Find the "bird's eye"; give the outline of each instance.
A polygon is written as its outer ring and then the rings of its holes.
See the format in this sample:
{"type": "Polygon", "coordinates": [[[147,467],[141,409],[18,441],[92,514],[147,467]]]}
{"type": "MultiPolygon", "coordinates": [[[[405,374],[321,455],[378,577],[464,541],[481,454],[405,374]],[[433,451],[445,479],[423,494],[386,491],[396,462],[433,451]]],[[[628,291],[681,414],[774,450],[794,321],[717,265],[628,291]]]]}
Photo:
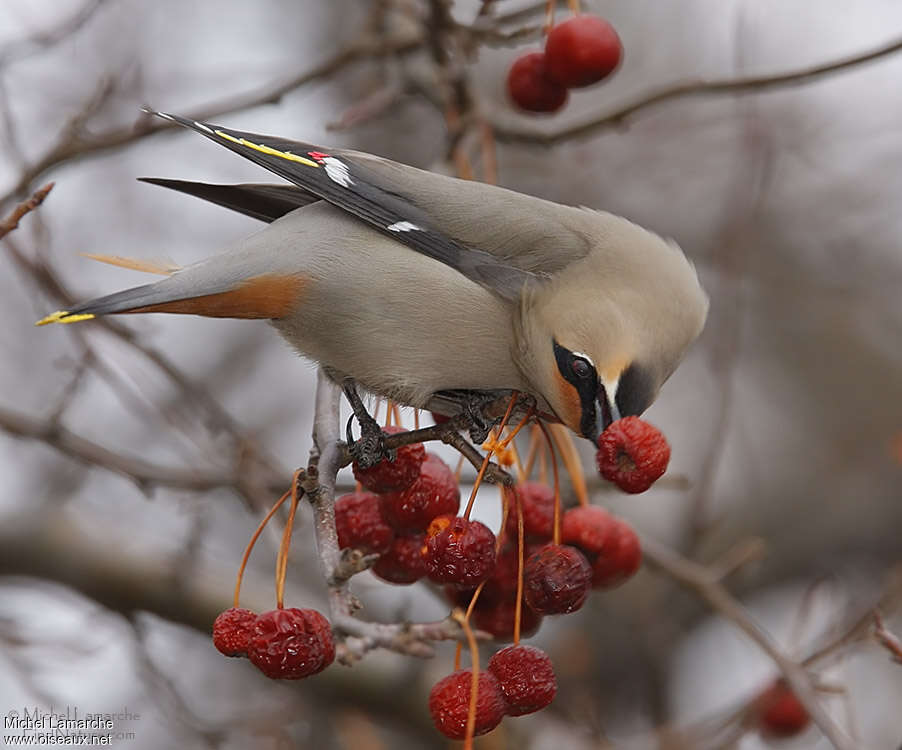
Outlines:
{"type": "Polygon", "coordinates": [[[571,367],[574,374],[581,379],[588,378],[592,375],[593,369],[591,365],[584,359],[580,357],[574,357],[571,363],[571,367]]]}

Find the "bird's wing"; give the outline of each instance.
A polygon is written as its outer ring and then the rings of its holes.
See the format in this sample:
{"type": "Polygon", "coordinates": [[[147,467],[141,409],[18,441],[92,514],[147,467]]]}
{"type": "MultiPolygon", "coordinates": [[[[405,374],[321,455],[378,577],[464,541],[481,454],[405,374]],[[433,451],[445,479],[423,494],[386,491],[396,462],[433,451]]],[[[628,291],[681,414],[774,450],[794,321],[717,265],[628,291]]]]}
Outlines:
{"type": "Polygon", "coordinates": [[[318,201],[320,197],[293,185],[261,184],[213,184],[181,180],[158,178],[138,178],[140,181],[168,188],[203,199],[265,222],[272,222],[293,210],[318,201]]]}
{"type": "Polygon", "coordinates": [[[566,230],[563,242],[559,232],[564,225],[578,225],[582,212],[491,186],[445,177],[352,151],[326,151],[310,144],[236,130],[158,112],[152,112],[207,137],[279,175],[312,194],[349,213],[414,250],[443,263],[505,299],[516,299],[526,285],[547,276],[588,251],[588,243],[579,232],[566,230]],[[528,229],[539,228],[538,238],[532,236],[528,229]]]}

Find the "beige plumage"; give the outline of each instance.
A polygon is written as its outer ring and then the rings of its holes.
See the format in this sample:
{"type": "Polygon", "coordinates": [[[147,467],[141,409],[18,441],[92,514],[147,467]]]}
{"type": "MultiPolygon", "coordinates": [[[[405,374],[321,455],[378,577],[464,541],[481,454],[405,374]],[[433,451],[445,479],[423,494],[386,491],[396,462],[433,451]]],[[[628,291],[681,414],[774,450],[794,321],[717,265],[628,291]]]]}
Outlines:
{"type": "Polygon", "coordinates": [[[268,318],[296,350],[372,392],[415,406],[427,406],[435,394],[448,391],[517,390],[527,392],[576,432],[592,439],[616,416],[643,412],[703,327],[708,305],[693,268],[676,245],[622,218],[607,213],[564,206],[489,185],[437,175],[366,154],[348,151],[324,152],[307,145],[173,118],[292,180],[297,186],[216,186],[160,180],[155,182],[203,197],[273,223],[222,254],[181,269],[158,282],[90,301],[40,322],[79,320],[99,314],[163,311],[219,316],[268,318]]]}

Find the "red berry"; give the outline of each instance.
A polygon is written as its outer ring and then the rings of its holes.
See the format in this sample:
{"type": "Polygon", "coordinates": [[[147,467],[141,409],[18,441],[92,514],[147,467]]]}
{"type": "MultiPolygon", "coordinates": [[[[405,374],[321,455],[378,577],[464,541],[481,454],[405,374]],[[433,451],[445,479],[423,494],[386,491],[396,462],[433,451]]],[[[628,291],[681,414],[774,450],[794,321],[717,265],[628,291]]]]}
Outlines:
{"type": "Polygon", "coordinates": [[[495,566],[495,536],[484,524],[461,517],[454,517],[445,515],[434,519],[427,530],[424,554],[427,568],[430,579],[439,583],[452,583],[464,586],[474,586],[489,576],[495,566]]]}
{"type": "Polygon", "coordinates": [[[617,68],[622,58],[623,48],[619,37],[611,24],[602,18],[588,15],[578,15],[554,27],[548,35],[545,47],[547,74],[554,81],[565,88],[571,88],[587,86],[602,80],[617,68]]]}
{"type": "Polygon", "coordinates": [[[546,66],[546,55],[542,52],[532,52],[524,55],[515,60],[509,71],[507,79],[507,87],[510,98],[521,109],[532,112],[554,112],[562,108],[568,99],[567,89],[550,79],[546,66]]]}
{"type": "Polygon", "coordinates": [[[427,574],[426,564],[422,554],[422,549],[425,543],[425,534],[420,534],[396,536],[388,550],[380,556],[372,568],[372,572],[380,578],[388,582],[398,584],[412,584],[427,574]]]}
{"type": "MultiPolygon", "coordinates": [[[[402,491],[411,485],[419,475],[422,464],[425,459],[425,449],[422,443],[415,443],[397,448],[394,462],[384,458],[374,465],[365,469],[360,468],[355,461],[352,467],[355,478],[368,490],[379,493],[402,491]]],[[[395,426],[388,426],[383,429],[384,433],[388,435],[404,432],[403,428],[395,426]]]]}
{"type": "Polygon", "coordinates": [[[335,652],[330,623],[318,612],[310,609],[287,608],[273,610],[259,615],[255,621],[248,648],[248,655],[251,662],[267,676],[274,679],[300,679],[320,672],[334,660],[335,652]]]}
{"type": "Polygon", "coordinates": [[[791,737],[805,730],[810,722],[810,717],[806,709],[784,681],[780,679],[762,693],[756,701],[755,708],[758,719],[758,725],[764,734],[777,737],[791,737]]]}
{"type": "Polygon", "coordinates": [[[607,511],[597,506],[581,506],[567,510],[563,515],[561,523],[561,535],[562,541],[578,548],[590,557],[601,552],[610,536],[614,527],[615,521],[607,511]]]}
{"type": "Polygon", "coordinates": [[[254,612],[244,608],[233,607],[220,613],[214,621],[212,635],[214,646],[222,653],[227,656],[246,656],[249,642],[257,616],[254,612]]]}
{"type": "Polygon", "coordinates": [[[432,411],[430,414],[435,424],[443,424],[449,421],[451,417],[432,411]]]}
{"type": "Polygon", "coordinates": [[[507,714],[511,716],[520,716],[538,711],[550,704],[554,697],[557,689],[556,680],[551,659],[540,649],[525,645],[513,645],[500,650],[492,656],[488,663],[488,669],[497,678],[507,705],[507,714]]]}
{"type": "Polygon", "coordinates": [[[599,437],[596,458],[598,469],[602,477],[617,484],[625,492],[634,494],[646,491],[666,470],[670,456],[670,447],[660,430],[635,416],[629,416],[613,422],[599,437]]]}
{"type": "Polygon", "coordinates": [[[636,573],[640,567],[642,555],[640,542],[636,533],[629,524],[619,519],[614,519],[613,527],[604,548],[592,562],[592,588],[612,588],[618,586],[636,573]]]}
{"type": "Polygon", "coordinates": [[[425,531],[433,519],[440,515],[456,515],[460,505],[460,493],[456,478],[450,468],[436,454],[428,453],[422,466],[420,475],[411,486],[402,492],[386,494],[383,498],[383,507],[386,519],[399,531],[425,531]]]}
{"type": "Polygon", "coordinates": [[[563,614],[578,610],[583,604],[589,591],[592,574],[590,566],[584,554],[574,547],[563,545],[547,544],[532,555],[526,563],[524,574],[524,588],[526,602],[539,614],[563,614]]]}
{"type": "MultiPolygon", "coordinates": [[[[473,623],[477,629],[490,633],[496,640],[503,641],[512,640],[514,633],[516,606],[515,598],[511,597],[481,607],[481,596],[473,612],[473,623]]],[[[527,637],[538,631],[543,618],[524,601],[521,608],[520,633],[521,637],[527,637]]]]}
{"type": "Polygon", "coordinates": [[[383,514],[382,499],[379,495],[368,492],[355,492],[343,496],[335,502],[335,517],[339,548],[354,548],[370,554],[376,554],[384,552],[390,547],[395,534],[394,530],[386,521],[383,514]]]}
{"type": "Polygon", "coordinates": [[[516,544],[506,543],[496,557],[496,562],[491,574],[486,580],[479,601],[491,602],[508,598],[516,594],[519,563],[516,544]]]}
{"type": "MultiPolygon", "coordinates": [[[[550,486],[536,482],[525,482],[515,486],[514,491],[519,498],[523,514],[524,536],[525,540],[536,540],[547,541],[551,539],[553,531],[554,505],[554,491],[550,486]]],[[[516,544],[518,537],[518,513],[515,499],[511,498],[505,529],[508,540],[516,544]]]]}
{"type": "MultiPolygon", "coordinates": [[[[446,737],[459,740],[465,737],[472,682],[472,670],[460,670],[447,676],[434,685],[429,696],[429,710],[436,727],[446,737]]],[[[474,736],[482,735],[492,730],[502,721],[506,711],[505,700],[496,677],[489,672],[480,671],[478,677],[474,736]]]]}

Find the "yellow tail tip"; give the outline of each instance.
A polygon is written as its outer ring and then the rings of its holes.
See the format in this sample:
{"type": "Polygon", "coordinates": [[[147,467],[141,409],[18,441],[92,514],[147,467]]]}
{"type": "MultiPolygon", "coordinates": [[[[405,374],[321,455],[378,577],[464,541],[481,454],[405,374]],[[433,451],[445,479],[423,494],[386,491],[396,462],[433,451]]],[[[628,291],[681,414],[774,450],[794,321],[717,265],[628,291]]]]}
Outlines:
{"type": "Polygon", "coordinates": [[[66,311],[57,311],[36,322],[35,326],[41,326],[53,323],[60,323],[65,324],[78,322],[88,320],[95,318],[95,314],[71,314],[66,311]]]}

